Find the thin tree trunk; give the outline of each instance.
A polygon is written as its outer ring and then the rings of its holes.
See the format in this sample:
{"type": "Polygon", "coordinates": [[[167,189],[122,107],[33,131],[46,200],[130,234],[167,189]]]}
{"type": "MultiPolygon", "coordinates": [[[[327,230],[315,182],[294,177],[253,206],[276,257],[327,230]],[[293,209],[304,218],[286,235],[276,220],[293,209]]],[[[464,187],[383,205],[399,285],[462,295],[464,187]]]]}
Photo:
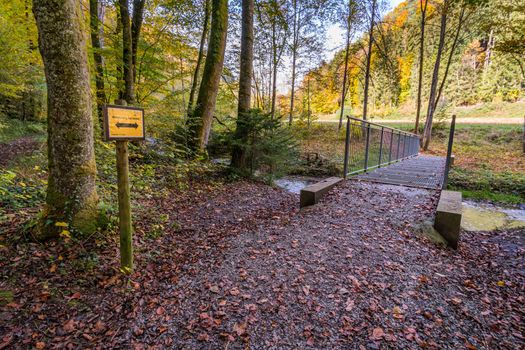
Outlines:
{"type": "Polygon", "coordinates": [[[432,77],[429,99],[426,123],[425,122],[424,140],[423,149],[427,150],[430,143],[433,119],[434,109],[434,103],[436,98],[436,94],[437,86],[439,75],[439,70],[441,61],[441,57],[443,52],[446,30],[448,10],[448,0],[445,0],[442,6],[441,22],[440,29],[440,35],[437,54],[432,77]]]}
{"type": "Polygon", "coordinates": [[[422,96],[422,84],[423,76],[424,54],[424,42],[426,22],[426,15],[428,0],[421,0],[420,4],[421,14],[420,42],[419,59],[418,85],[417,96],[417,103],[416,118],[414,132],[417,135],[419,131],[419,126],[421,110],[422,96]]]}
{"type": "Polygon", "coordinates": [[[128,0],[119,0],[119,9],[122,31],[122,40],[123,48],[122,52],[123,66],[123,72],[124,86],[123,97],[130,105],[134,104],[135,99],[134,90],[133,65],[132,50],[132,40],[131,29],[128,0]]]}
{"type": "Polygon", "coordinates": [[[445,84],[447,79],[450,67],[457,45],[464,20],[465,6],[463,6],[461,10],[459,18],[458,25],[453,41],[448,58],[445,69],[438,91],[437,96],[434,102],[433,110],[436,111],[438,103],[444,89],[445,84]]]}
{"type": "Polygon", "coordinates": [[[67,222],[69,230],[90,234],[96,230],[98,213],[97,208],[98,200],[95,181],[96,176],[89,72],[85,36],[81,26],[82,10],[77,0],[33,0],[33,9],[39,33],[39,48],[44,64],[48,95],[48,179],[46,205],[40,226],[39,237],[43,239],[57,236],[64,227],[57,226],[56,222],[67,222]]]}
{"type": "Polygon", "coordinates": [[[246,150],[242,145],[245,145],[247,141],[249,114],[251,106],[251,94],[253,74],[253,41],[254,43],[253,24],[254,0],[242,0],[242,23],[241,46],[240,69],[238,109],[238,114],[236,127],[235,138],[240,143],[235,145],[232,150],[232,158],[231,165],[236,168],[242,171],[248,170],[246,150]]]}
{"type": "Polygon", "coordinates": [[[308,97],[307,106],[308,106],[307,123],[308,128],[310,128],[311,118],[311,112],[310,95],[310,78],[308,78],[307,85],[307,99],[308,97]]]}
{"type": "Polygon", "coordinates": [[[366,65],[365,80],[364,94],[363,109],[363,120],[367,120],[367,115],[368,95],[369,89],[370,71],[372,51],[372,46],[374,38],[373,35],[373,31],[375,23],[375,18],[376,0],[372,0],[372,5],[370,25],[369,32],[369,39],[367,57],[366,65]]]}
{"type": "Polygon", "coordinates": [[[136,62],[138,46],[142,24],[143,22],[144,10],[145,0],[133,0],[133,15],[131,21],[131,39],[132,45],[131,49],[132,53],[132,65],[133,77],[135,83],[137,78],[136,69],[136,62]]]}
{"type": "Polygon", "coordinates": [[[276,30],[276,24],[273,20],[272,27],[272,68],[271,66],[272,71],[271,100],[271,118],[274,119],[275,117],[276,93],[276,88],[277,66],[277,53],[276,30]]]}
{"type": "Polygon", "coordinates": [[[210,13],[211,11],[211,0],[205,0],[205,8],[203,28],[202,30],[200,42],[198,55],[195,70],[193,76],[192,86],[191,86],[189,99],[188,106],[188,115],[191,115],[193,111],[194,105],[195,96],[197,89],[199,81],[199,77],[200,69],[204,56],[205,45],[208,31],[210,13]]]}
{"type": "Polygon", "coordinates": [[[98,0],[89,0],[90,10],[90,30],[95,70],[96,101],[97,103],[97,116],[101,129],[103,126],[103,117],[102,112],[103,106],[106,101],[106,96],[105,92],[103,64],[102,56],[100,52],[101,48],[100,36],[100,21],[98,16],[99,8],[98,0]]]}
{"type": "Polygon", "coordinates": [[[292,56],[292,66],[291,97],[290,104],[289,121],[290,126],[293,120],[293,115],[295,91],[296,65],[299,36],[299,14],[297,10],[297,0],[293,0],[294,13],[293,26],[293,33],[292,56]]]}
{"type": "Polygon", "coordinates": [[[180,71],[181,79],[182,97],[182,101],[183,109],[185,105],[186,107],[185,94],[184,75],[183,59],[184,58],[180,57],[180,71]]]}
{"type": "Polygon", "coordinates": [[[348,71],[348,67],[349,53],[350,44],[351,24],[352,8],[351,10],[352,4],[352,0],[349,0],[349,14],[348,21],[347,25],[348,25],[347,31],[345,53],[345,62],[343,78],[343,83],[341,95],[341,108],[339,121],[338,130],[342,129],[343,122],[344,112],[346,93],[346,87],[348,71]]]}
{"type": "Polygon", "coordinates": [[[491,29],[490,32],[485,55],[484,70],[485,71],[487,70],[490,65],[491,61],[491,56],[493,44],[493,29],[491,29]]]}
{"type": "Polygon", "coordinates": [[[202,81],[200,85],[197,103],[193,112],[190,125],[190,133],[192,137],[190,141],[192,147],[194,151],[203,151],[207,145],[213,117],[223,66],[228,23],[228,0],[212,0],[212,16],[210,36],[208,46],[208,51],[205,63],[202,81]]]}

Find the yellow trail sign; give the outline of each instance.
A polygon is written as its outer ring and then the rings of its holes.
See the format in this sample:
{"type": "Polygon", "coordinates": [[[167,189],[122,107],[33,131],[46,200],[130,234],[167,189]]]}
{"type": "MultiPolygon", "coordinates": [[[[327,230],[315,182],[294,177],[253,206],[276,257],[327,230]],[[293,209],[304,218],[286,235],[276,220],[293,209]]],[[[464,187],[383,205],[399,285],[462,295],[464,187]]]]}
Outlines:
{"type": "Polygon", "coordinates": [[[104,133],[106,141],[117,140],[140,140],[145,138],[144,121],[144,110],[140,108],[111,105],[104,105],[104,133]]]}

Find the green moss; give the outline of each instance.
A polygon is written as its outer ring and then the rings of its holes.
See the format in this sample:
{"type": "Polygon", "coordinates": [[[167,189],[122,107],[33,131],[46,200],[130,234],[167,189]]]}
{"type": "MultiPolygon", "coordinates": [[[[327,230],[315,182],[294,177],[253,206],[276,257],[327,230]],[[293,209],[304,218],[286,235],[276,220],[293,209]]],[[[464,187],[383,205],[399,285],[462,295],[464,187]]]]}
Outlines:
{"type": "Polygon", "coordinates": [[[2,306],[10,303],[13,302],[14,298],[14,296],[13,292],[6,290],[0,290],[0,306],[2,306]]]}
{"type": "Polygon", "coordinates": [[[511,194],[499,193],[491,192],[486,190],[476,191],[466,190],[455,187],[451,187],[451,189],[461,191],[464,199],[470,199],[480,201],[488,201],[496,203],[513,204],[520,204],[525,201],[519,196],[511,194]]]}

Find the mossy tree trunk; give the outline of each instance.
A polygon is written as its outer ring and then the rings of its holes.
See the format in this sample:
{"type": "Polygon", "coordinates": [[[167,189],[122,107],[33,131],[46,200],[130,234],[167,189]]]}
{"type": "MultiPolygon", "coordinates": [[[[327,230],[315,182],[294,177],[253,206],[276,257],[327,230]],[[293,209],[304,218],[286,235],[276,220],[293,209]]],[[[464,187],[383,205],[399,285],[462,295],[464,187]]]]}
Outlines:
{"type": "Polygon", "coordinates": [[[122,32],[122,39],[123,49],[122,53],[123,65],[123,77],[124,83],[122,95],[123,99],[130,105],[134,104],[135,98],[133,70],[133,60],[132,37],[131,24],[128,0],[119,0],[119,10],[122,32]]]}
{"type": "Polygon", "coordinates": [[[208,46],[203,75],[196,104],[190,122],[190,146],[195,151],[203,151],[207,144],[210,132],[223,65],[226,41],[228,22],[228,0],[212,0],[212,16],[210,36],[208,46]]]}
{"type": "Polygon", "coordinates": [[[70,226],[83,233],[93,232],[97,225],[97,210],[98,198],[95,185],[96,167],[94,152],[92,111],[85,36],[82,27],[83,16],[80,3],[75,0],[33,0],[33,9],[39,33],[39,48],[43,59],[48,91],[48,166],[49,175],[46,201],[47,205],[41,225],[40,238],[49,238],[58,235],[61,227],[54,224],[57,222],[67,222],[70,226]]]}
{"type": "Polygon", "coordinates": [[[97,111],[98,120],[101,128],[103,127],[103,114],[102,112],[103,106],[106,101],[106,97],[104,84],[104,80],[103,62],[101,53],[100,29],[100,20],[98,14],[99,8],[99,4],[98,0],[89,0],[90,10],[90,28],[91,40],[93,51],[93,55],[95,70],[95,83],[96,89],[97,111]]]}
{"type": "Polygon", "coordinates": [[[208,34],[209,28],[209,20],[211,9],[211,0],[205,0],[205,6],[204,19],[200,42],[198,55],[196,65],[193,76],[192,84],[191,86],[187,112],[189,117],[192,114],[194,106],[195,96],[197,89],[199,81],[199,76],[204,55],[206,40],[208,34]]]}
{"type": "Polygon", "coordinates": [[[243,172],[249,171],[246,159],[246,151],[243,145],[247,143],[248,132],[246,128],[247,120],[251,105],[251,93],[253,73],[253,45],[254,41],[253,24],[254,0],[242,0],[242,24],[241,45],[240,68],[239,90],[238,109],[238,114],[235,134],[235,138],[240,144],[233,145],[232,154],[231,166],[243,172]]]}
{"type": "Polygon", "coordinates": [[[133,16],[131,22],[131,30],[132,52],[132,58],[133,76],[135,83],[137,78],[136,67],[136,63],[137,53],[140,35],[142,25],[144,16],[144,12],[145,0],[133,0],[133,16]]]}

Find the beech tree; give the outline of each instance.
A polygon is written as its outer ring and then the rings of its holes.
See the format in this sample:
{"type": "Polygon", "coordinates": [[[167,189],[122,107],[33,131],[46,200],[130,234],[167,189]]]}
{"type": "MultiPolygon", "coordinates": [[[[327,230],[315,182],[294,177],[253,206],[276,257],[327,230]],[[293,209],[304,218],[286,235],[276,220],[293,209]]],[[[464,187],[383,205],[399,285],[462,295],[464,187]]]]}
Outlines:
{"type": "Polygon", "coordinates": [[[367,112],[369,89],[370,74],[372,51],[374,39],[374,33],[375,20],[377,4],[377,0],[372,0],[370,6],[370,19],[368,33],[368,49],[366,55],[366,65],[365,76],[364,89],[363,108],[363,112],[362,116],[365,121],[367,118],[367,112]]]}
{"type": "Polygon", "coordinates": [[[199,76],[201,69],[202,62],[204,58],[206,40],[209,30],[209,20],[211,9],[211,0],[205,0],[205,7],[203,23],[202,31],[200,40],[199,49],[196,65],[194,71],[190,92],[188,104],[188,115],[191,115],[194,107],[195,96],[197,89],[199,81],[199,76]]]}
{"type": "MultiPolygon", "coordinates": [[[[246,125],[248,121],[251,104],[251,94],[253,74],[253,41],[254,43],[253,26],[254,0],[242,0],[242,23],[241,46],[240,69],[238,108],[238,114],[236,127],[235,138],[241,142],[247,138],[247,134],[246,125]]],[[[242,145],[234,145],[232,152],[232,159],[231,163],[232,167],[236,168],[243,171],[247,168],[245,151],[242,145]]]]}
{"type": "Polygon", "coordinates": [[[421,16],[420,33],[420,39],[419,56],[418,79],[417,95],[416,110],[416,118],[414,132],[418,135],[419,127],[419,123],[421,110],[422,90],[423,71],[424,57],[424,44],[425,34],[426,20],[426,16],[428,5],[428,0],[419,0],[421,16]]]}
{"type": "Polygon", "coordinates": [[[81,22],[82,18],[81,4],[75,0],[33,0],[33,10],[39,33],[39,49],[43,59],[48,93],[48,182],[46,204],[39,230],[40,238],[56,237],[64,227],[55,224],[59,222],[67,222],[70,227],[83,233],[93,232],[97,225],[97,212],[98,198],[95,185],[96,169],[94,150],[91,100],[86,41],[81,22]]]}
{"type": "Polygon", "coordinates": [[[99,10],[100,4],[98,0],[89,0],[90,18],[90,27],[91,41],[93,52],[95,79],[96,92],[97,114],[100,126],[103,127],[103,120],[102,111],[103,105],[106,101],[105,87],[104,80],[103,61],[101,53],[100,26],[101,20],[99,16],[99,10]]]}
{"type": "Polygon", "coordinates": [[[135,80],[133,76],[133,52],[131,23],[128,0],[119,0],[119,11],[122,33],[122,48],[123,70],[123,76],[124,84],[122,94],[123,99],[127,101],[128,104],[133,104],[135,100],[134,82],[135,80]]]}
{"type": "Polygon", "coordinates": [[[223,67],[228,25],[228,0],[212,0],[211,29],[203,75],[195,108],[190,119],[190,147],[195,151],[203,151],[207,145],[210,131],[223,67]]]}

